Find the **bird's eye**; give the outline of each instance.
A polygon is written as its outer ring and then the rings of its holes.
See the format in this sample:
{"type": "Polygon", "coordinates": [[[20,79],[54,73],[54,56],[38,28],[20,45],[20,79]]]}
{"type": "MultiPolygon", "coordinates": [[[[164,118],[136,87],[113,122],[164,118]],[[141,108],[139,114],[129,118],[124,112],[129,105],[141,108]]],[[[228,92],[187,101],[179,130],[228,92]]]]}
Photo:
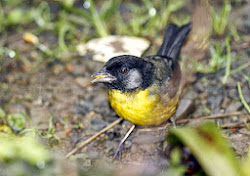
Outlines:
{"type": "Polygon", "coordinates": [[[127,68],[126,67],[122,67],[120,70],[120,73],[125,74],[127,72],[127,68]]]}

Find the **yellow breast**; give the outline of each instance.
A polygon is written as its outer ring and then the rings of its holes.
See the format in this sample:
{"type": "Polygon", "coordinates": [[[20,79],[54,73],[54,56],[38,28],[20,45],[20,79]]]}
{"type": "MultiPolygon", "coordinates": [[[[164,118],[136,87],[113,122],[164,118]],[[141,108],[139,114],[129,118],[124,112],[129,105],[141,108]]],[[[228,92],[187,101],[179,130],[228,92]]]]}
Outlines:
{"type": "Polygon", "coordinates": [[[173,115],[176,110],[177,106],[179,102],[179,95],[172,99],[167,103],[163,103],[165,104],[164,106],[161,100],[161,98],[158,94],[150,94],[149,88],[142,91],[123,92],[121,91],[112,89],[108,91],[108,96],[111,106],[116,112],[119,116],[129,121],[134,124],[139,125],[158,125],[164,122],[170,117],[173,115]]]}

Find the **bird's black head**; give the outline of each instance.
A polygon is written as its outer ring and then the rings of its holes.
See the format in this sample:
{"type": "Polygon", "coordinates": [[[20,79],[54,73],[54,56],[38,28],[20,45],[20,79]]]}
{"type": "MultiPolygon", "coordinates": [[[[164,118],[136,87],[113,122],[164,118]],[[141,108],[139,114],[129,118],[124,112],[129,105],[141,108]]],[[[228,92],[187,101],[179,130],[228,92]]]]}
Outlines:
{"type": "Polygon", "coordinates": [[[153,65],[151,63],[144,60],[138,57],[134,56],[127,55],[123,55],[121,56],[115,57],[111,59],[105,64],[103,68],[92,75],[95,79],[91,82],[96,83],[103,83],[110,89],[117,89],[123,91],[129,91],[133,90],[138,89],[144,90],[152,84],[153,69],[153,65]]]}

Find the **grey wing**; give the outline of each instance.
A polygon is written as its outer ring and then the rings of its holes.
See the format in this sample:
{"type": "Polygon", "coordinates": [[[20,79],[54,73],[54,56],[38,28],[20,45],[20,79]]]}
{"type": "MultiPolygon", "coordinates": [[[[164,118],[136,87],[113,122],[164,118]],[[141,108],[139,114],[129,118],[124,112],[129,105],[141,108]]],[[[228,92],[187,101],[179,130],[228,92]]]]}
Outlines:
{"type": "Polygon", "coordinates": [[[174,59],[166,57],[160,56],[149,56],[144,59],[146,59],[154,64],[155,68],[155,69],[154,73],[155,77],[154,79],[159,82],[160,82],[160,86],[161,98],[165,103],[166,100],[166,102],[175,97],[175,96],[179,90],[181,78],[181,73],[179,63],[174,59]]]}
{"type": "Polygon", "coordinates": [[[171,73],[170,75],[163,80],[163,85],[162,83],[161,89],[163,94],[167,94],[170,99],[174,98],[178,91],[180,86],[181,78],[181,72],[180,67],[178,61],[174,60],[175,59],[168,58],[168,66],[170,67],[171,73]]]}

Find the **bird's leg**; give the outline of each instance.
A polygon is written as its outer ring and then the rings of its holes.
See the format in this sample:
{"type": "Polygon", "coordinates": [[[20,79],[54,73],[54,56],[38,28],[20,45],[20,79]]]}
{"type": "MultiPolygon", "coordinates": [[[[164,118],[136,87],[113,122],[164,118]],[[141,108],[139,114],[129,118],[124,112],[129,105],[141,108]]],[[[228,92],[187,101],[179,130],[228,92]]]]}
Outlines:
{"type": "Polygon", "coordinates": [[[135,127],[134,123],[132,126],[121,141],[120,142],[114,156],[114,160],[116,158],[119,153],[119,161],[121,158],[123,144],[129,136],[133,131],[135,127]]]}
{"type": "Polygon", "coordinates": [[[170,120],[172,123],[174,128],[176,128],[176,125],[174,116],[173,115],[170,119],[170,120]]]}

